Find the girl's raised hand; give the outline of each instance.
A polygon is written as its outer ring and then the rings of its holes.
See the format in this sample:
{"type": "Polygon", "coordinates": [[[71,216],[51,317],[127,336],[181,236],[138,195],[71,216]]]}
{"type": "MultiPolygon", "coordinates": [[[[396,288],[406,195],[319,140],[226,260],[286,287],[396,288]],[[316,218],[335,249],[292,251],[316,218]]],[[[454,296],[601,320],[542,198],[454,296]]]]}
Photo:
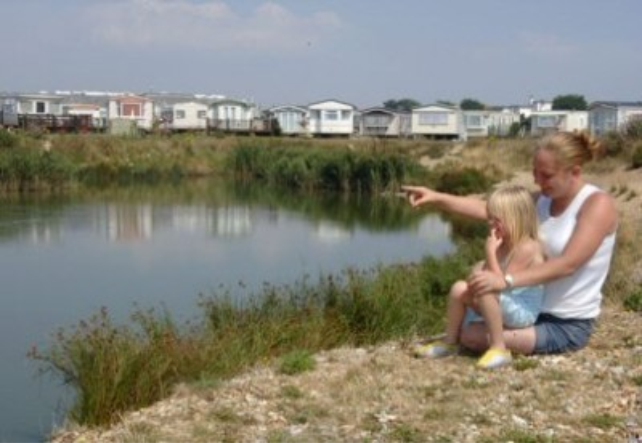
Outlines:
{"type": "Polygon", "coordinates": [[[498,235],[497,227],[492,227],[486,240],[486,247],[487,251],[494,254],[501,245],[503,241],[502,237],[498,235]]]}

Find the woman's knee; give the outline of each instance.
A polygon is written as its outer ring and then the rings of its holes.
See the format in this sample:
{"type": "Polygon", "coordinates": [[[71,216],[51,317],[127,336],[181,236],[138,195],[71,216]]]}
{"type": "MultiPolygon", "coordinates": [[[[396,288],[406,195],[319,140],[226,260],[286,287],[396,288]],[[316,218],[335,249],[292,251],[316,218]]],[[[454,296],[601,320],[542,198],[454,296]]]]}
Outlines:
{"type": "Polygon", "coordinates": [[[483,323],[473,323],[461,331],[460,342],[464,347],[473,351],[481,352],[488,348],[488,336],[487,331],[483,323]]]}

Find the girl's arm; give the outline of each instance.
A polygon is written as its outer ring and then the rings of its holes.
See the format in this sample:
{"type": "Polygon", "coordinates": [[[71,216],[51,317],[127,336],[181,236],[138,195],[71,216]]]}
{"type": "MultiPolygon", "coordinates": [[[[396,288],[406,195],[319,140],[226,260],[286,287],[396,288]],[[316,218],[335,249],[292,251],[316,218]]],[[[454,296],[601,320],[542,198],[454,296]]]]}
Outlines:
{"type": "Polygon", "coordinates": [[[503,272],[500,265],[498,255],[498,250],[502,243],[502,239],[498,237],[496,229],[492,228],[486,240],[485,248],[486,254],[486,268],[491,272],[500,276],[503,276],[503,272]]]}
{"type": "Polygon", "coordinates": [[[418,186],[402,186],[401,189],[408,194],[409,201],[414,208],[426,204],[432,205],[441,210],[447,212],[464,216],[470,218],[481,220],[487,220],[486,202],[479,198],[464,196],[458,196],[446,193],[438,192],[426,187],[418,186]]]}

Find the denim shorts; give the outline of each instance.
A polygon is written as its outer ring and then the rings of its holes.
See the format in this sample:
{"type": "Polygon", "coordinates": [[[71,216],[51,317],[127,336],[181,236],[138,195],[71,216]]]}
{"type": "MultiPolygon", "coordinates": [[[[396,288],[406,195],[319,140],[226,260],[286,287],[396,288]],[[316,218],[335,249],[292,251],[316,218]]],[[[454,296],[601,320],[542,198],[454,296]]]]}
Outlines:
{"type": "Polygon", "coordinates": [[[595,324],[595,319],[564,319],[556,317],[550,314],[542,313],[539,316],[535,324],[536,342],[535,343],[534,354],[556,354],[579,350],[586,346],[594,330],[595,324]]]}

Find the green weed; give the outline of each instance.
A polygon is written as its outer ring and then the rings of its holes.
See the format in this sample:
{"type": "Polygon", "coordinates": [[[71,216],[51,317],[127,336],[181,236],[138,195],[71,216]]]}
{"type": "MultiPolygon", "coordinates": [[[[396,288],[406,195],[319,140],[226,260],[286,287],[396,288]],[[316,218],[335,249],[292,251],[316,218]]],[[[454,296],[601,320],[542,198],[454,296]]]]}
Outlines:
{"type": "Polygon", "coordinates": [[[289,353],[282,357],[279,367],[279,372],[283,374],[292,375],[299,374],[303,372],[315,370],[316,362],[313,355],[309,351],[301,350],[297,350],[289,353]]]}
{"type": "Polygon", "coordinates": [[[614,416],[610,414],[605,413],[603,414],[594,414],[586,416],[582,419],[582,422],[590,426],[605,430],[615,427],[619,426],[622,422],[621,418],[614,416]]]}

